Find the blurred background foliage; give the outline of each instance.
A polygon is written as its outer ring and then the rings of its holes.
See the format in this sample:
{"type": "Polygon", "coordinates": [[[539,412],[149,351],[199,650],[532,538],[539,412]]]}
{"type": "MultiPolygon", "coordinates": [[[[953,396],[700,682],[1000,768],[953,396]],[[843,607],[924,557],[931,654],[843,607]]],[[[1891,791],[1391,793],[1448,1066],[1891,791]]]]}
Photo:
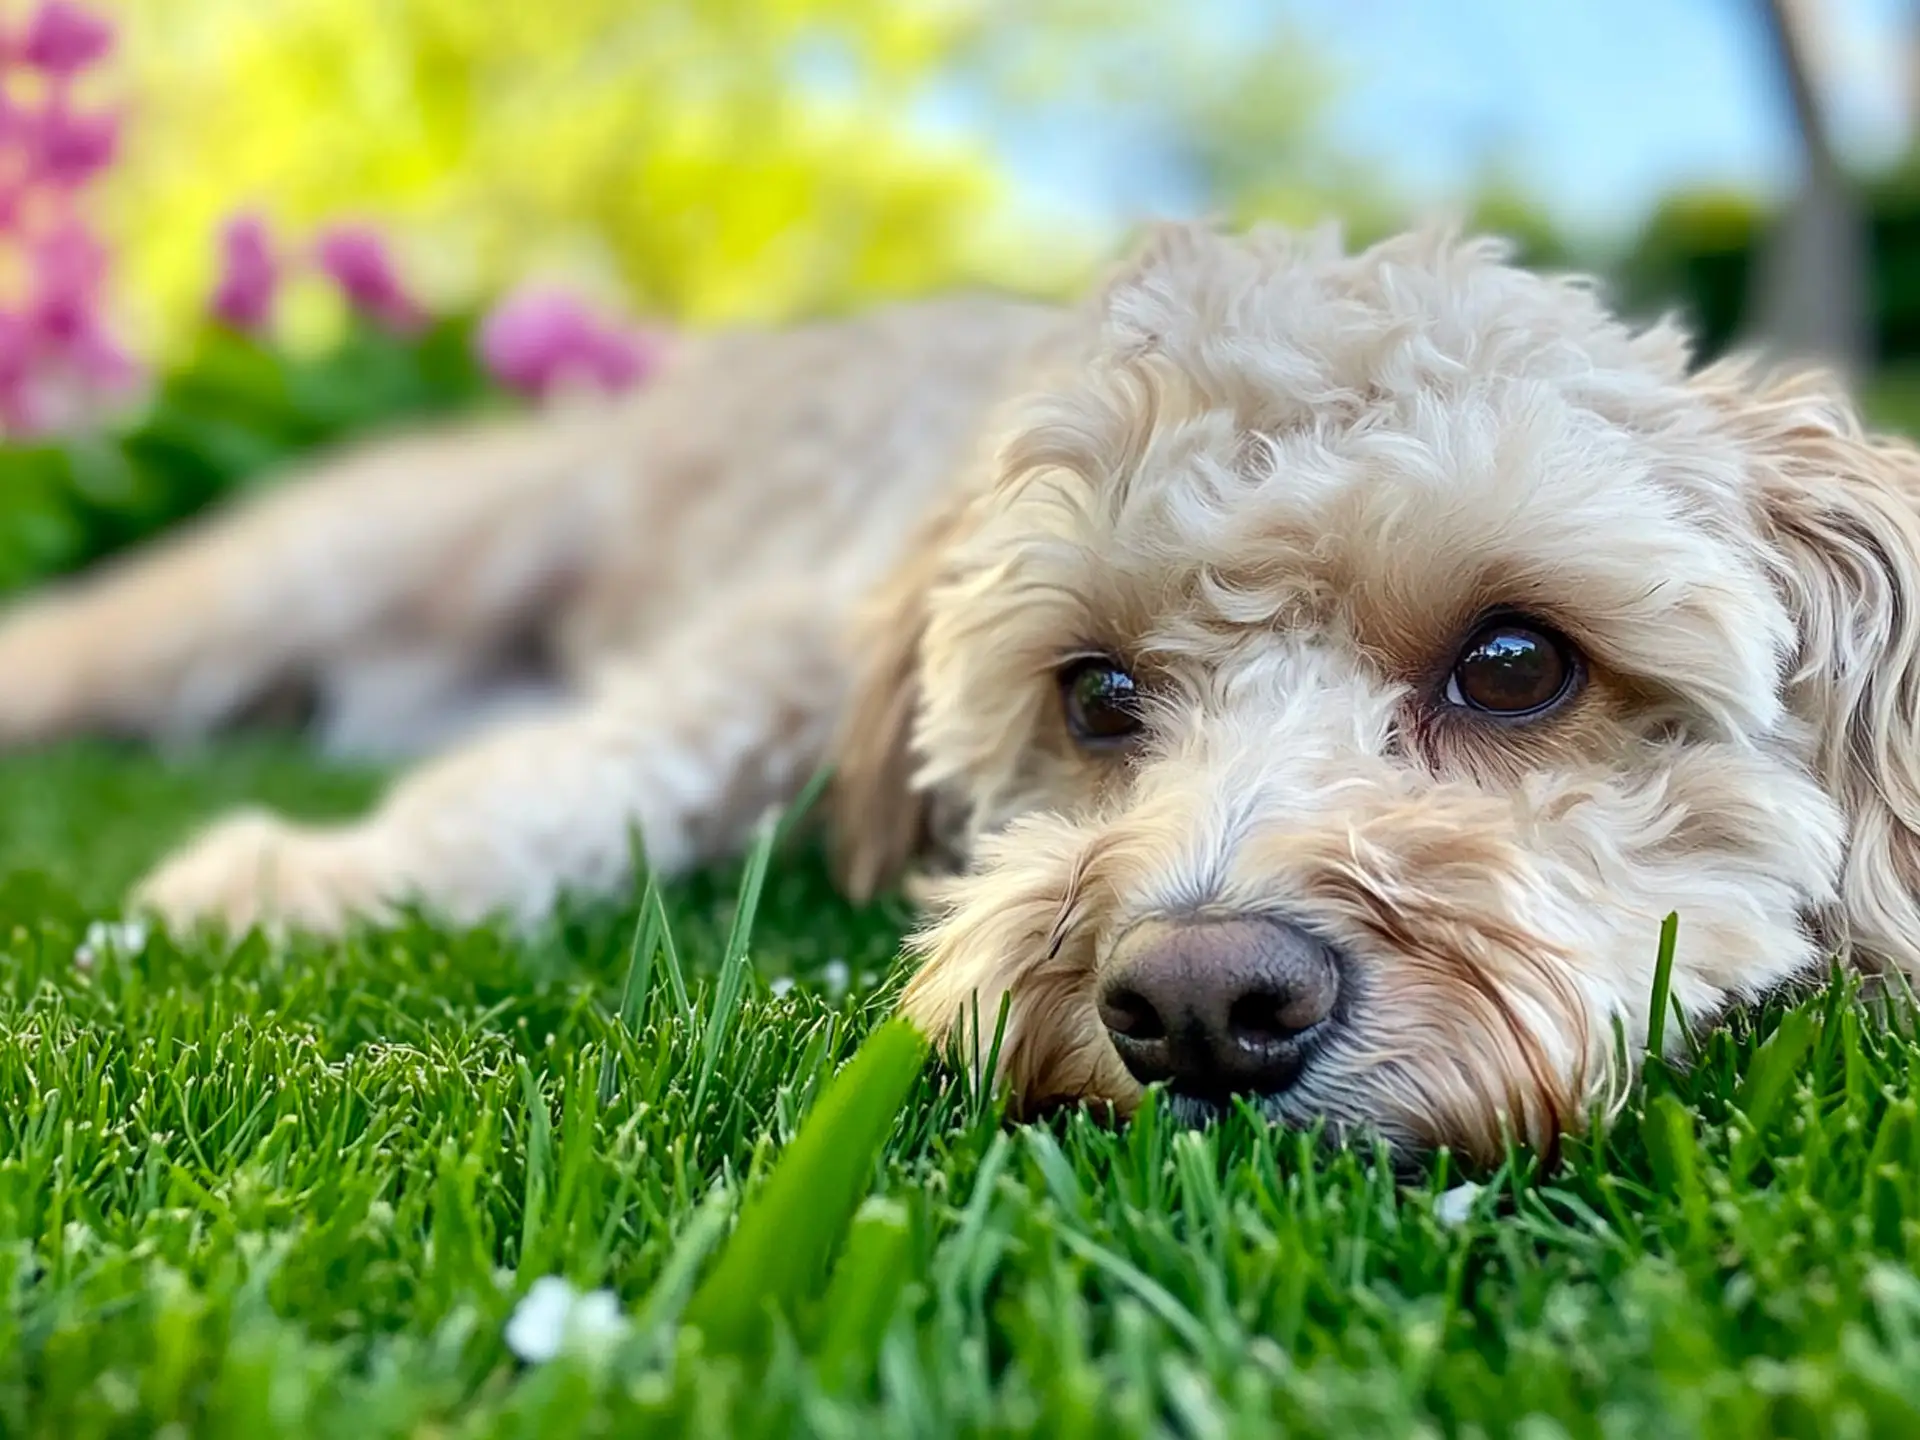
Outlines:
{"type": "MultiPolygon", "coordinates": [[[[1778,210],[1743,192],[1704,190],[1675,194],[1660,205],[1630,250],[1615,263],[1619,292],[1627,304],[1644,311],[1674,304],[1688,312],[1706,354],[1720,353],[1740,340],[1748,329],[1756,267],[1768,233],[1779,217],[1778,210]]],[[[1876,365],[1898,370],[1920,366],[1920,164],[1909,158],[1879,173],[1856,177],[1867,232],[1869,344],[1876,365]]]]}
{"type": "Polygon", "coordinates": [[[36,438],[0,451],[0,590],[80,568],[193,514],[319,445],[500,398],[467,344],[485,305],[534,276],[676,326],[792,319],[968,283],[1063,297],[1112,254],[1112,227],[1011,184],[996,138],[1041,126],[1101,123],[1134,135],[1140,161],[1199,207],[1308,222],[1333,209],[1386,219],[1388,202],[1316,138],[1314,119],[1327,88],[1320,67],[1285,26],[1221,27],[1154,0],[544,0],[539,6],[451,0],[114,0],[115,54],[93,84],[122,116],[119,152],[91,200],[115,258],[112,308],[155,372],[149,402],[112,427],[36,438]],[[424,334],[396,332],[357,316],[339,287],[309,268],[284,279],[271,335],[245,337],[208,320],[223,224],[244,211],[297,238],[342,221],[367,222],[388,237],[408,287],[440,321],[424,334]]]}
{"type": "MultiPolygon", "coordinates": [[[[0,447],[0,591],[85,566],[280,470],[299,453],[388,426],[510,400],[474,356],[473,336],[488,306],[529,279],[552,278],[606,306],[675,326],[789,320],[956,285],[987,284],[1050,297],[1071,294],[1123,243],[1124,223],[1016,177],[1006,141],[1099,126],[1171,208],[1240,222],[1341,217],[1357,241],[1400,225],[1415,208],[1374,160],[1344,152],[1323,122],[1347,77],[1277,11],[1255,24],[1230,0],[539,0],[95,0],[118,32],[111,62],[86,83],[121,118],[118,153],[88,201],[114,256],[110,304],[153,377],[142,402],[105,425],[0,447]],[[433,323],[419,332],[372,323],[310,269],[284,279],[271,331],[245,335],[208,320],[223,223],[256,212],[296,243],[344,220],[376,226],[433,323]]],[[[1760,258],[1783,204],[1736,188],[1672,194],[1639,232],[1604,244],[1562,233],[1522,180],[1493,164],[1451,207],[1474,224],[1511,235],[1528,263],[1603,269],[1632,309],[1687,311],[1711,354],[1752,334],[1760,258]]],[[[1900,420],[1920,369],[1920,165],[1899,162],[1859,184],[1868,239],[1872,402],[1900,420]]]]}
{"type": "MultiPolygon", "coordinates": [[[[549,273],[678,323],[786,319],[967,282],[1066,294],[1112,251],[1118,238],[1104,219],[1072,214],[1010,183],[998,137],[1068,118],[1122,133],[1180,207],[1243,222],[1264,217],[1298,224],[1337,213],[1362,240],[1403,221],[1408,207],[1372,165],[1335,148],[1320,121],[1341,77],[1283,17],[1250,27],[1230,3],[1141,0],[542,0],[537,6],[453,0],[108,0],[122,35],[109,85],[128,118],[120,156],[98,200],[119,261],[118,301],[147,352],[172,359],[192,348],[217,261],[211,237],[234,210],[253,206],[293,231],[362,216],[391,231],[412,284],[439,309],[472,307],[531,273],[549,273]]],[[[1745,192],[1676,194],[1625,254],[1594,254],[1562,236],[1517,183],[1493,173],[1455,208],[1516,238],[1534,263],[1604,265],[1638,307],[1683,303],[1718,349],[1739,332],[1754,250],[1775,214],[1745,192]]],[[[1920,169],[1904,165],[1869,181],[1876,269],[1876,337],[1885,356],[1902,359],[1920,344],[1920,169]]],[[[326,286],[293,286],[283,338],[296,345],[334,343],[345,312],[326,286]]]]}
{"type": "MultiPolygon", "coordinates": [[[[213,274],[208,236],[237,205],[255,206],[296,229],[359,214],[389,227],[420,290],[438,304],[467,304],[535,270],[561,274],[683,323],[784,319],[969,281],[1053,294],[1071,287],[1110,246],[1113,237],[1014,190],[994,146],[995,133],[1089,110],[1141,135],[1142,163],[1191,172],[1190,188],[1207,202],[1301,219],[1364,188],[1310,142],[1321,82],[1287,29],[1217,35],[1184,8],[1143,0],[544,0],[535,6],[450,0],[121,0],[123,76],[133,119],[103,198],[140,334],[169,354],[184,342],[213,274]]],[[[322,293],[295,305],[294,340],[329,335],[338,318],[322,293]]]]}
{"type": "Polygon", "coordinates": [[[150,400],[119,426],[17,441],[0,449],[0,595],[84,568],[281,474],[286,465],[306,454],[396,425],[423,422],[501,400],[473,354],[470,319],[458,315],[403,334],[350,318],[332,344],[315,352],[291,350],[215,327],[203,328],[187,358],[158,377],[150,400]]]}
{"type": "Polygon", "coordinates": [[[136,118],[105,198],[110,227],[123,243],[127,291],[162,344],[176,343],[212,278],[208,236],[237,204],[257,206],[294,228],[361,214],[391,227],[416,286],[439,303],[470,301],[540,265],[627,289],[636,304],[690,321],[765,316],[939,284],[982,261],[999,180],[978,146],[901,127],[929,75],[957,61],[981,17],[971,9],[904,0],[543,0],[537,4],[474,4],[467,0],[122,0],[124,72],[136,118]]]}

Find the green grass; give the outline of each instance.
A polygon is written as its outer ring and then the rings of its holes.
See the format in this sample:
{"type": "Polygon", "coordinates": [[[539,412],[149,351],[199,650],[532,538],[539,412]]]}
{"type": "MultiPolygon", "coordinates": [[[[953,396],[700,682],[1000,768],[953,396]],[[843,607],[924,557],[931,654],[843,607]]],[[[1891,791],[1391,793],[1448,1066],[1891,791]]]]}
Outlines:
{"type": "Polygon", "coordinates": [[[1617,1125],[1548,1174],[1518,1159],[1492,1176],[1464,1225],[1434,1215],[1451,1167],[1407,1179],[1369,1151],[1332,1151],[1241,1119],[1201,1134],[1144,1117],[1121,1132],[1078,1118],[1012,1129],[983,1098],[896,1048],[827,1083],[884,1017],[900,910],[849,910],[804,848],[773,857],[745,947],[736,936],[739,870],[668,889],[662,905],[571,910],[533,940],[407,926],[340,945],[149,946],[76,968],[75,947],[141,866],[201,813],[250,794],[316,814],[360,804],[373,780],[312,769],[282,748],[252,744],[174,763],[93,745],[0,764],[0,1434],[277,1436],[723,1434],[1620,1435],[1920,1434],[1920,1123],[1913,1082],[1920,1038],[1901,1016],[1877,1025],[1840,990],[1708,1039],[1685,1074],[1655,1073],[1617,1125]],[[617,1343],[523,1366],[503,1340],[517,1297],[548,1274],[614,1290],[632,1323],[617,1343]],[[636,946],[642,908],[664,922],[673,947],[636,946]],[[856,978],[841,997],[822,982],[839,962],[856,978]]]}

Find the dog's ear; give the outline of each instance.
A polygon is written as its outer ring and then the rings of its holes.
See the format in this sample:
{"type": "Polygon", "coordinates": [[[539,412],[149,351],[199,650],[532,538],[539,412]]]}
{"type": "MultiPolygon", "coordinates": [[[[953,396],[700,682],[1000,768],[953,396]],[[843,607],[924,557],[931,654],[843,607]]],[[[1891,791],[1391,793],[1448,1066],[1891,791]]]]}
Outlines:
{"type": "Polygon", "coordinates": [[[1819,779],[1845,813],[1849,835],[1834,940],[1920,976],[1920,451],[1906,440],[1869,436],[1838,386],[1809,374],[1759,382],[1741,367],[1713,366],[1695,381],[1725,407],[1752,460],[1779,585],[1797,627],[1798,648],[1787,677],[1787,704],[1814,732],[1819,779]]]}
{"type": "Polygon", "coordinates": [[[964,527],[973,495],[961,493],[926,519],[891,572],[867,595],[851,629],[852,687],[832,749],[833,776],[827,797],[835,867],[840,886],[854,900],[865,901],[899,876],[928,840],[929,801],[914,785],[917,762],[913,741],[920,700],[919,668],[930,594],[943,575],[949,549],[964,527]]]}

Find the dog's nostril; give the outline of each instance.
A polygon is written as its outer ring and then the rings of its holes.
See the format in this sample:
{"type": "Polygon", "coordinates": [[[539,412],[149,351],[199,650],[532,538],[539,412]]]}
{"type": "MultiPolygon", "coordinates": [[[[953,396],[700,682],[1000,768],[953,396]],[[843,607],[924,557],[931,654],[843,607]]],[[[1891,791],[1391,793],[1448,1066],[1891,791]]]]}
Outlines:
{"type": "Polygon", "coordinates": [[[1231,1038],[1239,1044],[1256,1047],[1270,1046],[1295,1038],[1324,1018],[1324,1007],[1287,991],[1254,991],[1240,997],[1231,1004],[1228,1017],[1228,1029],[1231,1038]]]}
{"type": "Polygon", "coordinates": [[[1145,997],[1130,989],[1120,988],[1108,992],[1102,999],[1099,1007],[1103,1022],[1109,1031],[1132,1040],[1144,1042],[1165,1039],[1167,1032],[1161,1015],[1145,997]]]}
{"type": "Polygon", "coordinates": [[[1229,1030],[1233,1040],[1244,1045],[1262,1046],[1276,1043],[1290,1033],[1280,1018],[1281,997],[1268,994],[1249,994],[1238,999],[1232,1004],[1229,1015],[1229,1030]]]}

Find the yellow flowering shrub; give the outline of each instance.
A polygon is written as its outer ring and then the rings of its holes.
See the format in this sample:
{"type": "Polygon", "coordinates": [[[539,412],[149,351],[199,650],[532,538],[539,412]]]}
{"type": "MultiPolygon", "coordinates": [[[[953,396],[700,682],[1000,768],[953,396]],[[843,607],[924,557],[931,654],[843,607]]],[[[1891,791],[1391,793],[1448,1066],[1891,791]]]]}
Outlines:
{"type": "Polygon", "coordinates": [[[148,343],[175,342],[212,283],[216,228],[237,207],[257,207],[290,234],[348,217],[389,227],[410,276],[430,301],[474,300],[535,272],[622,291],[634,305],[687,322],[780,317],[982,276],[1011,285],[1049,286],[1077,260],[1071,245],[1011,246],[994,229],[1006,214],[1006,182],[983,140],[911,123],[928,81],[976,38],[992,7],[963,0],[112,0],[123,31],[117,80],[129,111],[124,157],[104,189],[104,222],[120,253],[121,288],[148,343]]]}

